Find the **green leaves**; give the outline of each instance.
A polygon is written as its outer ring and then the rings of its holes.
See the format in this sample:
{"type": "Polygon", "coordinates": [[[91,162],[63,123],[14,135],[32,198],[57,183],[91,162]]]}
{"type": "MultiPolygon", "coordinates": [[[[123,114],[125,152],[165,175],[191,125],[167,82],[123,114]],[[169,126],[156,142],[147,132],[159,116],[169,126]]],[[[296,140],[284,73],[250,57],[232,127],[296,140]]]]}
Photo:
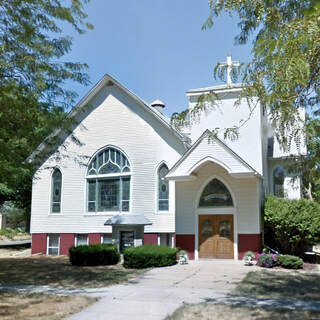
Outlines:
{"type": "Polygon", "coordinates": [[[47,136],[56,128],[62,128],[67,132],[73,120],[66,117],[65,110],[74,105],[76,94],[64,88],[64,83],[70,80],[86,85],[89,81],[88,77],[85,72],[87,64],[63,61],[63,56],[71,50],[72,39],[66,35],[61,35],[63,24],[68,23],[72,25],[77,32],[81,33],[93,27],[86,21],[87,16],[83,10],[83,5],[89,2],[85,0],[74,0],[66,2],[57,0],[0,0],[0,203],[9,200],[13,200],[20,206],[29,207],[31,198],[31,182],[35,166],[26,162],[27,158],[42,141],[47,136]]]}
{"type": "Polygon", "coordinates": [[[316,244],[320,241],[320,205],[316,202],[304,199],[298,200],[292,200],[277,198],[273,196],[269,196],[266,200],[265,205],[265,213],[264,218],[267,237],[266,235],[267,241],[275,241],[275,244],[282,253],[286,253],[300,255],[307,250],[308,246],[316,244]]]}

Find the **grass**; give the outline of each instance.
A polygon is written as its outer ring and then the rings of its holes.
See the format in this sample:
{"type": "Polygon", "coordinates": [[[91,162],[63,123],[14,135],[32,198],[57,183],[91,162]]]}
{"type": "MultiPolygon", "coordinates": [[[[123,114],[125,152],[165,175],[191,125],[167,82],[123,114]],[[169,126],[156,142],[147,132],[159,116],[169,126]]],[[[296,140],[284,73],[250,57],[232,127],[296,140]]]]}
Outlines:
{"type": "Polygon", "coordinates": [[[316,312],[297,310],[271,309],[242,307],[236,306],[203,303],[199,304],[186,304],[178,309],[171,315],[166,318],[166,320],[210,320],[214,319],[225,320],[265,320],[270,319],[293,320],[311,320],[320,319],[320,313],[316,312]]]}
{"type": "Polygon", "coordinates": [[[65,256],[59,257],[40,256],[36,257],[10,258],[0,258],[0,284],[7,284],[34,285],[46,285],[72,287],[103,287],[123,282],[144,273],[147,270],[126,269],[120,264],[112,266],[78,267],[70,264],[68,257],[65,256]]]}
{"type": "Polygon", "coordinates": [[[291,272],[271,271],[253,271],[248,273],[238,286],[232,291],[233,295],[253,297],[254,298],[286,299],[303,300],[311,300],[320,301],[320,274],[312,273],[291,272]]]}
{"type": "Polygon", "coordinates": [[[13,320],[11,319],[20,320],[54,320],[63,319],[79,311],[98,300],[92,298],[81,296],[64,296],[41,294],[29,294],[7,293],[0,293],[0,319],[5,320],[13,320]]]}

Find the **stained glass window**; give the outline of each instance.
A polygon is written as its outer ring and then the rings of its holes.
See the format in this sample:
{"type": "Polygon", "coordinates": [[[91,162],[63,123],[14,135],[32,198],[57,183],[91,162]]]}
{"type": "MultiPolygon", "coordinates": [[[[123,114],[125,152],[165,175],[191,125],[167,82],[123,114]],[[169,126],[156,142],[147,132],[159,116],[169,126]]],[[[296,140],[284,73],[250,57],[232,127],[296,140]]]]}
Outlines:
{"type": "Polygon", "coordinates": [[[54,213],[60,213],[61,211],[61,199],[62,179],[62,175],[60,170],[56,168],[53,173],[52,176],[51,204],[51,212],[54,213]]]}
{"type": "Polygon", "coordinates": [[[219,180],[215,178],[208,183],[201,195],[199,203],[199,207],[229,207],[233,206],[233,202],[232,197],[229,191],[225,185],[219,180]]]}
{"type": "Polygon", "coordinates": [[[169,209],[169,181],[165,179],[165,177],[169,171],[167,166],[164,164],[162,164],[159,169],[158,172],[158,210],[161,211],[168,211],[169,209]]]}
{"type": "Polygon", "coordinates": [[[129,211],[130,205],[130,173],[131,169],[130,164],[126,156],[120,151],[112,147],[108,147],[99,152],[91,161],[88,167],[87,186],[87,197],[88,203],[87,208],[89,212],[120,211],[129,211]]]}

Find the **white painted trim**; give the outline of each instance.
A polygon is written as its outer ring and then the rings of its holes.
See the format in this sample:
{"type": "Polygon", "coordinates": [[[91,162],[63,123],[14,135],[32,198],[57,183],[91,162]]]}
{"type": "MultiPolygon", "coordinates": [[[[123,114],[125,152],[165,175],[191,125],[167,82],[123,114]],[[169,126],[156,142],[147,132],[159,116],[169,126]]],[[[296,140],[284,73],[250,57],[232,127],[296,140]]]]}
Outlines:
{"type": "MultiPolygon", "coordinates": [[[[54,235],[58,236],[58,254],[59,257],[60,253],[60,234],[56,233],[48,233],[47,236],[46,243],[47,241],[46,251],[46,255],[49,255],[49,243],[49,239],[50,235],[54,235]]],[[[51,248],[57,248],[57,247],[50,247],[51,248]]]]}
{"type": "Polygon", "coordinates": [[[88,176],[87,174],[85,178],[89,180],[89,179],[104,178],[113,178],[118,177],[122,176],[120,177],[131,176],[132,174],[131,170],[130,172],[126,172],[114,174],[102,174],[94,175],[90,175],[88,176]]]}
{"type": "Polygon", "coordinates": [[[64,195],[63,188],[63,175],[61,167],[58,165],[57,165],[53,167],[50,174],[50,178],[49,182],[50,186],[49,191],[49,208],[48,215],[61,215],[62,213],[63,205],[63,193],[64,195]],[[60,212],[58,213],[53,213],[52,210],[52,190],[53,192],[52,186],[53,182],[52,178],[53,174],[56,169],[57,169],[60,171],[61,175],[61,191],[60,208],[60,212]]]}
{"type": "Polygon", "coordinates": [[[160,233],[158,233],[157,236],[157,242],[159,246],[161,243],[160,233]]]}
{"type": "Polygon", "coordinates": [[[170,183],[168,183],[168,189],[169,187],[168,194],[168,210],[159,210],[159,172],[158,172],[160,168],[163,164],[167,166],[168,172],[170,171],[168,164],[165,160],[163,160],[156,166],[155,177],[156,175],[155,193],[155,210],[156,214],[168,214],[170,211],[170,189],[170,183]]]}
{"type": "Polygon", "coordinates": [[[187,171],[187,175],[189,175],[199,167],[205,163],[207,162],[211,162],[215,163],[219,165],[223,168],[229,173],[233,172],[232,171],[230,167],[225,164],[225,163],[218,159],[211,156],[206,156],[206,157],[200,160],[196,163],[187,171]]]}
{"type": "Polygon", "coordinates": [[[112,232],[111,234],[109,233],[101,233],[100,240],[101,244],[105,243],[103,241],[103,237],[106,235],[110,235],[111,241],[110,243],[112,243],[112,232]]]}
{"type": "Polygon", "coordinates": [[[197,175],[192,173],[193,174],[181,176],[176,176],[166,177],[167,180],[182,181],[193,181],[197,179],[197,175]]]}
{"type": "Polygon", "coordinates": [[[199,260],[199,225],[198,223],[199,219],[199,215],[224,215],[228,214],[233,216],[234,241],[234,260],[238,260],[238,228],[237,211],[238,213],[236,199],[231,187],[229,185],[224,179],[217,175],[213,175],[206,179],[199,190],[195,199],[194,205],[195,227],[195,253],[194,251],[195,260],[199,260]],[[224,183],[231,195],[233,201],[234,207],[209,208],[199,208],[198,205],[202,193],[209,182],[215,178],[219,180],[224,183]]]}
{"type": "Polygon", "coordinates": [[[84,235],[82,236],[86,235],[87,237],[87,241],[86,245],[89,245],[89,235],[90,234],[86,233],[81,234],[83,233],[79,233],[75,235],[75,245],[77,248],[78,244],[78,236],[80,235],[84,235]]]}

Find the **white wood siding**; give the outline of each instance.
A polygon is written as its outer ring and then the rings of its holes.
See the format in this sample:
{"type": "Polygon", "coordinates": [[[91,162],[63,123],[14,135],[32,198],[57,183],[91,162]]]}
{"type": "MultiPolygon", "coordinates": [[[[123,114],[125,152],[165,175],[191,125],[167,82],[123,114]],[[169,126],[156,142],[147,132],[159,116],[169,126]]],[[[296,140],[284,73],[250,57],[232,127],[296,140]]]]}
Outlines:
{"type": "MultiPolygon", "coordinates": [[[[197,140],[206,129],[212,130],[218,128],[219,128],[219,138],[223,140],[223,134],[226,128],[242,125],[239,131],[239,138],[233,141],[229,140],[231,139],[226,140],[226,144],[243,159],[258,172],[263,175],[262,160],[261,129],[261,105],[256,101],[256,107],[251,114],[248,105],[245,99],[243,99],[240,105],[236,107],[234,105],[238,97],[237,93],[225,93],[221,95],[221,99],[216,107],[208,107],[208,110],[202,114],[198,121],[194,122],[191,129],[191,138],[193,143],[197,140]]],[[[190,98],[189,108],[191,109],[195,107],[198,101],[199,95],[193,95],[188,97],[190,98]]]]}
{"type": "MultiPolygon", "coordinates": [[[[238,233],[261,233],[260,222],[259,186],[259,178],[243,178],[239,179],[231,177],[222,167],[213,163],[206,163],[197,170],[197,179],[193,181],[176,182],[176,234],[195,234],[195,213],[198,206],[198,202],[201,191],[205,186],[205,182],[212,176],[219,177],[227,184],[235,198],[235,205],[236,203],[235,214],[237,215],[238,227],[238,233]]],[[[231,209],[222,209],[224,214],[230,213],[231,209]]]]}
{"type": "Polygon", "coordinates": [[[197,166],[204,160],[209,159],[220,164],[230,173],[246,173],[250,172],[253,173],[253,170],[244,165],[237,157],[218,141],[212,140],[208,138],[204,138],[200,143],[180,164],[177,169],[170,173],[169,177],[174,176],[183,176],[190,175],[197,166]]]}
{"type": "Polygon", "coordinates": [[[81,148],[67,139],[68,145],[67,150],[61,150],[62,154],[68,154],[70,158],[63,157],[58,163],[53,155],[43,164],[34,177],[32,200],[31,233],[89,233],[94,232],[111,233],[111,227],[104,226],[104,222],[111,216],[107,213],[101,214],[94,214],[86,212],[86,167],[80,165],[74,161],[74,155],[79,155],[90,157],[98,150],[108,145],[113,145],[123,150],[130,160],[132,174],[131,179],[131,213],[144,215],[153,222],[152,226],[146,227],[145,232],[175,232],[174,205],[174,184],[170,183],[170,204],[169,213],[156,213],[156,191],[157,174],[156,169],[159,163],[164,160],[170,169],[185,151],[182,143],[166,128],[159,121],[149,114],[137,103],[116,86],[105,86],[91,101],[92,107],[83,117],[74,131],[76,136],[84,144],[81,148]],[[58,165],[62,173],[62,210],[60,214],[50,214],[50,195],[51,183],[50,178],[52,169],[45,167],[53,167],[58,165]]]}

